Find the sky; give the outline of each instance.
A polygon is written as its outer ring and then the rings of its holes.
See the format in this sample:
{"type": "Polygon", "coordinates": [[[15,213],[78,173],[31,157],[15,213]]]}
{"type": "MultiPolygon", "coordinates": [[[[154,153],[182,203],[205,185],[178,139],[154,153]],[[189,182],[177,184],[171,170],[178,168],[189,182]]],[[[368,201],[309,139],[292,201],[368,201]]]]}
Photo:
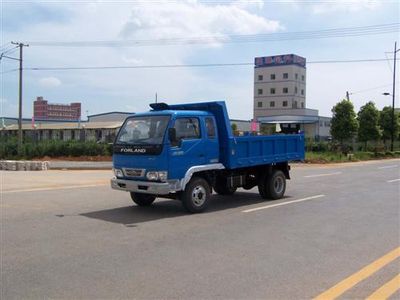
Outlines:
{"type": "MultiPolygon", "coordinates": [[[[321,116],[331,116],[331,108],[349,92],[356,111],[368,101],[373,101],[379,109],[392,103],[391,97],[382,95],[383,91],[392,93],[394,41],[400,41],[399,32],[376,35],[281,41],[260,41],[245,43],[229,43],[235,35],[276,34],[339,28],[356,27],[400,22],[400,2],[389,0],[275,0],[271,1],[251,0],[180,0],[120,0],[112,1],[70,0],[14,1],[0,0],[1,34],[1,46],[16,41],[30,44],[24,50],[24,67],[77,67],[181,65],[231,63],[253,63],[254,57],[293,53],[304,57],[308,60],[307,71],[306,108],[318,109],[321,116]],[[57,44],[61,42],[77,42],[115,41],[119,43],[92,47],[83,46],[75,47],[57,44]],[[160,39],[188,40],[207,37],[208,43],[160,45],[160,39]],[[389,59],[377,62],[319,64],[314,61],[375,59],[389,59]],[[127,41],[148,40],[150,45],[135,45],[127,41]]],[[[173,103],[226,100],[230,118],[250,120],[253,113],[253,65],[242,66],[127,69],[65,70],[25,70],[23,80],[23,117],[31,118],[35,97],[42,96],[50,102],[61,103],[82,102],[82,119],[89,115],[111,111],[139,112],[149,110],[148,104],[154,102],[156,92],[160,102],[173,103]]],[[[18,111],[18,61],[3,58],[0,62],[1,73],[0,116],[17,117],[18,111]]],[[[18,50],[7,55],[17,57],[18,50]]],[[[400,103],[396,95],[396,107],[400,103]]],[[[397,77],[400,82],[399,71],[397,77]]]]}

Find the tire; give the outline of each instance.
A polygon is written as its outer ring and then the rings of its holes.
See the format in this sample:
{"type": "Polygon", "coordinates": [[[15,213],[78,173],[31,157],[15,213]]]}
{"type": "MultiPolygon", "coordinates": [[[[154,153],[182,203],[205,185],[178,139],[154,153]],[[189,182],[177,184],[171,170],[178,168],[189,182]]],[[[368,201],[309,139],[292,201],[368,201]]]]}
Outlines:
{"type": "Polygon", "coordinates": [[[268,193],[267,186],[268,175],[266,174],[265,174],[261,176],[258,185],[258,189],[260,196],[264,199],[269,199],[270,197],[268,193]]]}
{"type": "Polygon", "coordinates": [[[262,198],[266,199],[270,199],[274,200],[282,198],[284,195],[286,187],[286,178],[284,174],[281,170],[273,170],[273,171],[270,176],[264,176],[264,178],[260,180],[260,182],[258,186],[259,192],[262,198]]]}
{"type": "Polygon", "coordinates": [[[139,206],[149,206],[155,201],[156,197],[152,195],[148,194],[145,194],[132,192],[130,193],[132,201],[135,203],[139,206]]]}
{"type": "Polygon", "coordinates": [[[199,213],[205,210],[208,206],[211,193],[211,189],[208,183],[205,179],[198,177],[193,177],[186,186],[184,191],[180,194],[180,199],[184,208],[189,212],[194,213],[199,213]]]}
{"type": "Polygon", "coordinates": [[[231,195],[235,193],[237,189],[236,187],[228,187],[224,181],[219,179],[217,179],[213,188],[216,193],[220,195],[231,195]]]}

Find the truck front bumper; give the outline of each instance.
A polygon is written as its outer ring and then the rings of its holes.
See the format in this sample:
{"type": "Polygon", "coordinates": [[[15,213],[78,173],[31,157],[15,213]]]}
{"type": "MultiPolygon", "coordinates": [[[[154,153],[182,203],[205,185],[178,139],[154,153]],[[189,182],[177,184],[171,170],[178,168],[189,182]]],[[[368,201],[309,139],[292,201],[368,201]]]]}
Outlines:
{"type": "Polygon", "coordinates": [[[159,195],[166,195],[177,190],[177,184],[174,182],[156,182],[142,181],[126,180],[122,179],[112,178],[111,181],[111,186],[113,189],[125,191],[130,192],[135,192],[148,194],[159,195]]]}

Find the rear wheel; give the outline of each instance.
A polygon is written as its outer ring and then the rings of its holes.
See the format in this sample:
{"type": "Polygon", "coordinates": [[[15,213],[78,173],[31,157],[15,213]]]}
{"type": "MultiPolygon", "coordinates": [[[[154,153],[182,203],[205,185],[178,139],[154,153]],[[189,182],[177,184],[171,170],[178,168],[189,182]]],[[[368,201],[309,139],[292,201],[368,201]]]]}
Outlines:
{"type": "Polygon", "coordinates": [[[130,194],[133,201],[135,203],[139,206],[149,206],[155,201],[156,197],[152,195],[139,193],[131,192],[130,194]]]}
{"type": "Polygon", "coordinates": [[[262,198],[267,199],[272,199],[274,200],[282,198],[285,192],[286,186],[286,178],[284,174],[281,170],[273,170],[270,176],[266,175],[262,177],[258,185],[258,189],[260,194],[262,198]]]}
{"type": "Polygon", "coordinates": [[[185,209],[192,213],[198,213],[204,211],[207,207],[210,199],[211,189],[208,183],[205,179],[198,177],[193,177],[190,181],[186,186],[184,191],[181,193],[180,198],[185,209]]]}

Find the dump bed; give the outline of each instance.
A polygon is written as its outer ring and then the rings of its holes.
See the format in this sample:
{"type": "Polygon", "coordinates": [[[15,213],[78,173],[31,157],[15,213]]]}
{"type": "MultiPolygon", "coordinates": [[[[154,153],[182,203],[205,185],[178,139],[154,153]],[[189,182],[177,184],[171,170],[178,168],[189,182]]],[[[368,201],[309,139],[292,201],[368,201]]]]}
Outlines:
{"type": "Polygon", "coordinates": [[[234,137],[232,131],[227,111],[224,100],[215,102],[210,102],[170,105],[168,109],[175,110],[198,110],[207,111],[213,114],[216,119],[218,130],[220,149],[220,161],[228,169],[232,169],[267,164],[290,161],[303,160],[305,155],[304,146],[304,134],[258,136],[250,136],[234,137]]]}

